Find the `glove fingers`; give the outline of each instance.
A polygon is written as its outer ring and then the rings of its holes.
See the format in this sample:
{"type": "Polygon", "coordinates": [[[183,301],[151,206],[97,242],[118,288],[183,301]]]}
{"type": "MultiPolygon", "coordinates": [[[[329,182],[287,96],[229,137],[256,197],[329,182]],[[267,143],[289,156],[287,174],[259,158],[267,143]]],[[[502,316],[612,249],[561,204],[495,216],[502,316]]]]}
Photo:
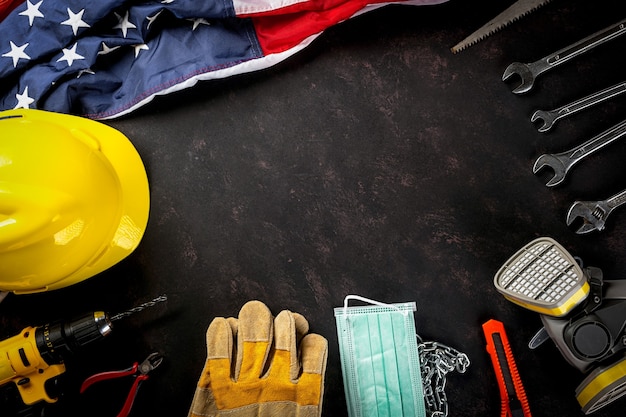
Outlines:
{"type": "Polygon", "coordinates": [[[233,345],[234,336],[232,328],[227,319],[220,317],[216,317],[211,323],[206,333],[207,351],[208,359],[221,359],[225,358],[232,359],[233,345]]]}
{"type": "Polygon", "coordinates": [[[300,345],[302,368],[302,373],[298,381],[299,389],[298,403],[302,405],[308,404],[317,406],[317,417],[321,415],[324,392],[324,381],[328,352],[328,343],[326,339],[320,335],[316,334],[308,334],[302,338],[300,345]]]}
{"type": "Polygon", "coordinates": [[[233,340],[236,340],[238,332],[238,321],[237,319],[233,317],[230,317],[226,319],[231,328],[233,337],[233,340]]]}
{"type": "Polygon", "coordinates": [[[264,304],[259,301],[250,301],[244,305],[240,311],[237,329],[237,360],[235,368],[235,378],[238,380],[254,380],[260,377],[267,359],[272,340],[273,330],[273,318],[271,312],[264,304]]]}
{"type": "MultiPolygon", "coordinates": [[[[234,341],[232,330],[226,319],[217,316],[211,323],[206,333],[207,355],[207,359],[200,379],[198,383],[198,388],[204,389],[209,386],[212,379],[224,376],[230,379],[232,362],[233,346],[234,341]]],[[[195,401],[194,399],[194,403],[202,404],[206,401],[201,400],[195,401]]]]}
{"type": "MultiPolygon", "coordinates": [[[[282,373],[283,378],[288,376],[291,381],[296,381],[300,372],[300,367],[298,361],[298,354],[296,345],[298,337],[296,321],[297,321],[295,314],[287,310],[282,310],[275,319],[275,354],[272,365],[272,371],[275,373],[282,373]]],[[[302,322],[300,322],[300,331],[303,331],[302,322]]]]}
{"type": "Polygon", "coordinates": [[[294,317],[296,333],[297,337],[297,342],[298,342],[308,333],[309,329],[309,324],[305,317],[298,313],[292,313],[293,317],[294,317]]]}
{"type": "Polygon", "coordinates": [[[316,334],[308,334],[301,340],[300,347],[302,353],[301,357],[303,373],[324,375],[326,367],[328,352],[328,342],[323,336],[316,334]]]}

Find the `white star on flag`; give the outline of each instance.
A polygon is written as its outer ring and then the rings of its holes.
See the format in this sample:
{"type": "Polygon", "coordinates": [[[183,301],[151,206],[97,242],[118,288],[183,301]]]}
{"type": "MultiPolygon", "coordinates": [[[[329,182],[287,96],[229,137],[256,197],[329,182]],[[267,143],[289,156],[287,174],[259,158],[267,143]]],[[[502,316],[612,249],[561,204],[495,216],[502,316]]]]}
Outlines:
{"type": "Polygon", "coordinates": [[[25,48],[28,47],[29,43],[25,43],[25,44],[19,47],[15,45],[13,41],[10,41],[11,51],[6,53],[1,56],[4,57],[11,57],[13,61],[14,69],[17,65],[19,59],[25,59],[29,60],[32,58],[24,52],[25,48]]]}
{"type": "Polygon", "coordinates": [[[136,29],[136,26],[130,22],[129,21],[129,14],[128,10],[123,18],[119,14],[115,13],[114,12],[115,15],[118,19],[118,24],[112,28],[115,29],[121,29],[123,34],[124,38],[126,38],[128,30],[129,29],[136,29]]]}
{"type": "Polygon", "coordinates": [[[31,3],[30,0],[27,0],[27,9],[19,13],[19,15],[23,16],[27,16],[29,19],[29,25],[32,27],[35,18],[38,17],[40,18],[44,18],[44,15],[40,12],[39,8],[44,0],[39,1],[38,3],[34,4],[31,3]]]}
{"type": "Polygon", "coordinates": [[[186,19],[193,22],[193,24],[192,31],[193,31],[201,24],[203,24],[209,26],[211,25],[206,19],[202,18],[196,18],[192,19],[186,19]]]}
{"type": "Polygon", "coordinates": [[[95,75],[95,73],[92,69],[88,68],[87,69],[83,69],[79,71],[76,77],[77,79],[81,77],[82,75],[86,74],[95,75]]]}
{"type": "Polygon", "coordinates": [[[138,56],[141,50],[149,50],[149,49],[148,45],[144,43],[145,44],[142,44],[134,45],[135,54],[135,58],[138,56]]]}
{"type": "Polygon", "coordinates": [[[18,102],[14,109],[22,108],[27,109],[29,109],[30,104],[32,104],[35,100],[32,98],[28,96],[28,86],[26,86],[22,94],[16,94],[16,98],[18,102]]]}
{"type": "Polygon", "coordinates": [[[58,61],[56,62],[67,61],[68,65],[68,66],[72,66],[75,59],[76,60],[84,59],[84,56],[82,56],[77,53],[76,54],[77,43],[75,43],[72,48],[68,49],[67,48],[63,48],[63,56],[57,60],[58,61]]]}
{"type": "Polygon", "coordinates": [[[91,26],[82,20],[85,9],[82,10],[76,14],[71,10],[67,7],[68,17],[70,18],[60,23],[63,25],[67,25],[72,27],[74,35],[77,35],[77,30],[81,27],[89,28],[91,26]]]}
{"type": "Polygon", "coordinates": [[[148,22],[147,28],[149,29],[152,24],[158,17],[162,12],[163,11],[160,11],[153,16],[148,16],[145,18],[149,21],[148,22]]]}
{"type": "Polygon", "coordinates": [[[98,53],[98,55],[105,55],[110,53],[119,48],[121,47],[119,46],[110,47],[104,42],[101,43],[102,48],[98,53]]]}

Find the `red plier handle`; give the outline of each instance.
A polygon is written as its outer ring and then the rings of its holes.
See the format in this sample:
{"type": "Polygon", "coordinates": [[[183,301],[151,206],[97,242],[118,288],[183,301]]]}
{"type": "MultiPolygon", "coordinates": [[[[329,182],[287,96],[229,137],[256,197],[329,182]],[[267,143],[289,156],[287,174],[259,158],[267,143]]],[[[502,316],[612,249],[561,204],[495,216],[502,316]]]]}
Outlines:
{"type": "Polygon", "coordinates": [[[98,382],[129,376],[134,376],[134,380],[128,395],[122,408],[117,417],[127,417],[131,409],[141,383],[149,378],[148,373],[157,367],[162,362],[163,358],[159,353],[153,353],[145,360],[140,364],[136,361],[131,368],[119,371],[109,371],[96,374],[89,377],[82,383],[80,390],[81,394],[92,385],[98,382]]]}
{"type": "Polygon", "coordinates": [[[109,371],[95,374],[89,377],[85,380],[81,386],[80,392],[82,393],[93,384],[106,380],[114,379],[133,375],[137,373],[139,367],[139,363],[135,362],[132,367],[125,370],[117,371],[109,371]]]}

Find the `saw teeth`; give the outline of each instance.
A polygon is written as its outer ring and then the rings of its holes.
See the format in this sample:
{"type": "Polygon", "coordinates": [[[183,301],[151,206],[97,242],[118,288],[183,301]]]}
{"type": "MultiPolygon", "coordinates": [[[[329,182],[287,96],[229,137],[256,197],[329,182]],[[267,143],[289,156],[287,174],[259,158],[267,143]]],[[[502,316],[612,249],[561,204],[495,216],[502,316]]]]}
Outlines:
{"type": "Polygon", "coordinates": [[[503,28],[525,16],[551,1],[551,0],[519,0],[479,29],[477,30],[453,47],[450,49],[454,54],[473,45],[503,28]],[[495,26],[495,29],[487,30],[491,26],[495,26]],[[526,10],[520,11],[518,10],[526,8],[526,10]],[[532,5],[528,5],[528,3],[532,3],[532,5]]]}

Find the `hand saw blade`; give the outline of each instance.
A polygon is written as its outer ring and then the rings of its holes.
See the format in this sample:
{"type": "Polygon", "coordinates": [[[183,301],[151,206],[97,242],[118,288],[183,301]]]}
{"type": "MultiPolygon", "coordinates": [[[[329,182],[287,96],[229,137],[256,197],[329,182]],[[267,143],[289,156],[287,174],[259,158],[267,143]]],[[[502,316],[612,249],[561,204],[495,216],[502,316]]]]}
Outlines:
{"type": "Polygon", "coordinates": [[[451,52],[456,53],[478,42],[494,33],[513,22],[542,6],[550,2],[552,0],[519,0],[504,11],[456,45],[451,48],[451,52]]]}

